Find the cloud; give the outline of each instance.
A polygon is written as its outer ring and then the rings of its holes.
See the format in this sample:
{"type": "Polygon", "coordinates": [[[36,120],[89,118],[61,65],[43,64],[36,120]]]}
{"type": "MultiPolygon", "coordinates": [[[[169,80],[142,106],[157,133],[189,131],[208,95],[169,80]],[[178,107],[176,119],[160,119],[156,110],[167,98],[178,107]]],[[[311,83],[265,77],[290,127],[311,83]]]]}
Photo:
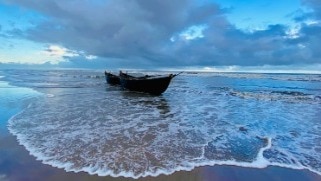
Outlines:
{"type": "Polygon", "coordinates": [[[84,57],[88,60],[93,60],[99,58],[96,56],[92,55],[88,55],[84,57]]]}
{"type": "Polygon", "coordinates": [[[317,19],[320,19],[321,17],[321,4],[319,0],[302,0],[304,5],[305,5],[311,8],[313,11],[314,12],[310,13],[310,16],[312,16],[317,19]]]}
{"type": "Polygon", "coordinates": [[[300,16],[304,18],[299,19],[295,19],[299,22],[301,22],[300,29],[298,33],[300,35],[292,41],[288,41],[292,44],[296,44],[302,49],[301,53],[309,57],[309,59],[306,59],[305,63],[321,63],[321,47],[319,46],[319,42],[321,42],[321,4],[319,0],[303,0],[303,4],[310,8],[311,8],[311,12],[306,13],[300,16]]]}
{"type": "Polygon", "coordinates": [[[8,175],[2,174],[0,174],[0,180],[3,181],[8,181],[9,180],[7,176],[8,175]]]}
{"type": "Polygon", "coordinates": [[[57,45],[49,45],[49,47],[44,50],[43,53],[47,55],[47,56],[58,57],[71,57],[80,56],[78,55],[80,54],[75,51],[70,50],[63,47],[61,47],[57,45]]]}
{"type": "MultiPolygon", "coordinates": [[[[245,32],[232,25],[225,16],[225,11],[215,4],[208,1],[204,3],[194,0],[111,0],[107,1],[99,0],[90,1],[86,0],[71,1],[57,0],[38,1],[34,0],[12,0],[7,2],[36,11],[44,15],[45,19],[26,31],[17,33],[15,35],[35,41],[48,44],[59,45],[66,48],[51,47],[46,51],[52,55],[64,55],[72,62],[79,58],[83,64],[89,64],[114,61],[120,65],[125,62],[129,66],[147,67],[158,66],[189,66],[202,65],[206,66],[221,65],[238,65],[242,66],[271,65],[283,65],[313,63],[320,63],[319,55],[321,51],[317,43],[320,39],[320,24],[303,24],[291,34],[288,27],[280,24],[270,25],[266,29],[249,32],[245,32]],[[78,53],[81,57],[76,56],[78,53]]],[[[313,15],[316,20],[320,19],[321,8],[317,0],[304,0],[304,3],[314,9],[313,15]]]]}
{"type": "Polygon", "coordinates": [[[171,70],[176,71],[185,71],[206,72],[242,72],[263,73],[307,73],[320,74],[321,72],[321,64],[316,64],[318,65],[303,65],[305,66],[299,65],[288,65],[284,66],[280,65],[274,66],[269,65],[259,66],[234,66],[236,65],[230,66],[212,66],[208,67],[208,66],[203,67],[199,66],[193,67],[181,67],[174,69],[171,70]]]}
{"type": "MultiPolygon", "coordinates": [[[[41,52],[44,57],[50,57],[50,59],[54,59],[64,61],[69,60],[73,57],[81,58],[85,58],[87,60],[93,60],[97,58],[97,56],[91,55],[87,55],[82,51],[71,50],[60,46],[58,45],[50,45],[42,51],[41,52]]],[[[55,63],[59,63],[61,62],[57,62],[55,63]]]]}

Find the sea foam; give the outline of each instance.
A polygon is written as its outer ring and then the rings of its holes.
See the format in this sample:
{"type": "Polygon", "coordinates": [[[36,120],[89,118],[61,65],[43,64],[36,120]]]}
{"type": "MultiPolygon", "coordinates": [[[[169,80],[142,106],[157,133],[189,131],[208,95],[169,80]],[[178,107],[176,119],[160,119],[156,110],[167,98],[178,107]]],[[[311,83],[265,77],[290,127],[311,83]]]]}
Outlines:
{"type": "MultiPolygon", "coordinates": [[[[195,76],[179,76],[175,78],[169,88],[163,95],[158,97],[127,91],[101,83],[104,79],[93,73],[86,73],[82,76],[70,73],[55,73],[53,80],[59,85],[54,88],[33,88],[46,94],[34,101],[22,112],[10,119],[8,128],[16,136],[20,144],[24,145],[29,152],[44,163],[70,171],[77,172],[84,171],[90,174],[129,177],[135,178],[168,174],[181,170],[191,170],[198,166],[215,165],[233,165],[245,167],[262,168],[273,165],[297,169],[308,169],[321,175],[321,166],[320,143],[321,135],[320,131],[321,123],[319,119],[320,107],[314,91],[292,90],[284,90],[268,83],[261,85],[253,86],[258,78],[249,78],[242,82],[238,77],[209,75],[195,76]],[[68,83],[66,79],[74,81],[68,83]]],[[[294,86],[299,88],[301,83],[294,86]]]]}

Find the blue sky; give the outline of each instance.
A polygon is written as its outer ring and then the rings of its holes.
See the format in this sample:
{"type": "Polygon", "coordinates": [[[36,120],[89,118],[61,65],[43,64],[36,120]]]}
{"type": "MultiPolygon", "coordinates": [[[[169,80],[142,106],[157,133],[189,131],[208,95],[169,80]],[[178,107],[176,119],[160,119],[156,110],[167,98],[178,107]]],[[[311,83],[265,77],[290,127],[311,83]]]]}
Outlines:
{"type": "Polygon", "coordinates": [[[301,0],[282,0],[278,1],[256,0],[242,0],[244,1],[236,0],[215,0],[215,2],[219,3],[223,9],[224,8],[229,9],[229,13],[227,14],[227,18],[231,23],[236,25],[237,27],[245,30],[250,29],[260,29],[264,28],[269,24],[278,24],[293,25],[295,24],[290,15],[301,9],[303,11],[308,11],[308,8],[301,6],[301,0]]]}
{"type": "Polygon", "coordinates": [[[111,0],[107,1],[99,0],[73,0],[69,1],[57,0],[38,1],[34,0],[0,0],[0,67],[22,67],[26,64],[30,67],[93,68],[138,68],[155,69],[159,68],[182,69],[180,68],[220,71],[228,70],[235,71],[249,70],[280,71],[321,72],[321,45],[321,6],[319,0],[283,0],[279,1],[261,0],[156,0],[149,1],[139,0],[111,0]]]}

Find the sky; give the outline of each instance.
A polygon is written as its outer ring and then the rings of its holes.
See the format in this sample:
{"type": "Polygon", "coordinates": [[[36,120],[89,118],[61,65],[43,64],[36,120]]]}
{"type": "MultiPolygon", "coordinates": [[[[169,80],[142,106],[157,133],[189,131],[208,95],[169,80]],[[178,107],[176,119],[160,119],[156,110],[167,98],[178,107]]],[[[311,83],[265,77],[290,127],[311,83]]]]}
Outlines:
{"type": "Polygon", "coordinates": [[[87,68],[110,69],[134,68],[145,69],[181,69],[215,71],[257,71],[294,72],[321,73],[321,0],[281,0],[277,1],[265,0],[119,0],[48,0],[44,1],[30,0],[0,0],[0,68],[16,67],[45,68],[87,68]]]}

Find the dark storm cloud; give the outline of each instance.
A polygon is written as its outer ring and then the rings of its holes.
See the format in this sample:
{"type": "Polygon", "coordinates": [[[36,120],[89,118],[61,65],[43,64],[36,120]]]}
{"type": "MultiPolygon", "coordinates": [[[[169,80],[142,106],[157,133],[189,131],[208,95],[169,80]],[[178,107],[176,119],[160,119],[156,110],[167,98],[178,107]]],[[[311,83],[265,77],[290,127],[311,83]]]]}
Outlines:
{"type": "Polygon", "coordinates": [[[316,18],[320,20],[321,16],[321,4],[320,0],[302,0],[305,5],[310,7],[313,11],[312,15],[311,13],[310,15],[315,17],[316,18]]]}
{"type": "MultiPolygon", "coordinates": [[[[154,66],[225,65],[282,65],[304,63],[320,63],[317,52],[321,52],[315,46],[320,37],[318,30],[321,25],[305,25],[300,33],[301,37],[291,38],[287,35],[287,27],[280,25],[270,25],[267,29],[250,33],[239,30],[229,22],[224,15],[224,10],[220,9],[216,4],[210,3],[201,4],[193,0],[111,0],[107,1],[97,0],[93,1],[83,0],[49,0],[45,1],[31,0],[11,0],[10,2],[36,11],[46,16],[45,21],[24,33],[23,36],[35,41],[62,45],[69,49],[75,50],[98,56],[105,61],[117,61],[126,65],[154,66]],[[180,36],[180,33],[193,25],[207,25],[203,33],[204,37],[191,40],[187,40],[180,36]],[[175,41],[171,41],[171,37],[175,37],[175,41]]],[[[306,4],[314,8],[314,16],[319,18],[321,10],[317,0],[304,0],[306,4]]],[[[80,59],[81,64],[85,62],[80,59]]],[[[94,63],[96,61],[84,63],[94,63]]]]}
{"type": "Polygon", "coordinates": [[[321,4],[320,0],[303,0],[303,4],[311,8],[313,12],[309,12],[303,15],[304,18],[298,20],[301,20],[302,26],[300,32],[300,36],[296,41],[305,46],[305,53],[309,55],[310,59],[306,61],[308,62],[314,62],[321,63],[321,48],[320,44],[321,40],[321,4]]]}
{"type": "Polygon", "coordinates": [[[286,41],[288,40],[285,27],[281,25],[276,25],[270,26],[265,30],[257,31],[253,33],[246,33],[235,28],[228,24],[225,24],[224,27],[211,26],[203,33],[206,38],[197,40],[193,43],[186,43],[180,50],[179,57],[184,57],[183,59],[187,66],[191,62],[195,62],[195,64],[204,65],[242,65],[246,66],[251,65],[263,65],[267,64],[274,65],[283,65],[301,63],[310,58],[305,52],[302,47],[299,46],[301,42],[291,44],[286,41]]]}

